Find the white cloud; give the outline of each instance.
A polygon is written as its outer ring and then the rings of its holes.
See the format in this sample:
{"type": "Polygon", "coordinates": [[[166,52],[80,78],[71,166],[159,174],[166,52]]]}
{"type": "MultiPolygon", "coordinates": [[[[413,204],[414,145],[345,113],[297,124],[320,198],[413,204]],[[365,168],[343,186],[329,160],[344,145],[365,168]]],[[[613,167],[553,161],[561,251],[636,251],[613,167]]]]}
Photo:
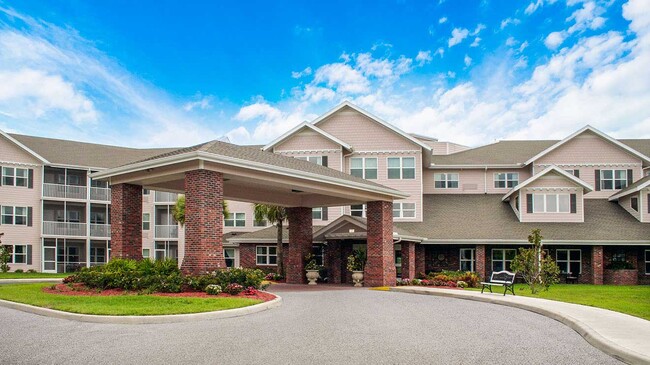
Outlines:
{"type": "Polygon", "coordinates": [[[529,15],[535,12],[536,10],[542,6],[543,6],[543,0],[538,0],[530,3],[526,8],[524,12],[525,12],[525,14],[529,15]]]}
{"type": "Polygon", "coordinates": [[[448,47],[452,47],[460,43],[466,38],[467,38],[469,34],[469,30],[468,29],[460,28],[455,28],[452,30],[452,34],[448,41],[448,47]]]}
{"type": "Polygon", "coordinates": [[[472,62],[472,58],[471,58],[466,54],[464,58],[464,63],[466,67],[469,67],[470,66],[472,62]]]}
{"type": "Polygon", "coordinates": [[[183,107],[184,110],[189,112],[197,108],[203,110],[210,109],[212,106],[211,102],[213,98],[212,96],[206,96],[204,97],[203,97],[198,100],[191,102],[187,102],[183,107]]]}
{"type": "Polygon", "coordinates": [[[479,34],[482,30],[486,29],[486,26],[484,24],[480,23],[478,23],[474,31],[470,33],[471,36],[475,36],[479,34]]]}
{"type": "Polygon", "coordinates": [[[472,43],[471,42],[470,47],[478,47],[480,42],[482,39],[480,37],[476,37],[472,43]]]}
{"type": "Polygon", "coordinates": [[[438,22],[439,24],[443,24],[447,22],[448,18],[446,17],[441,17],[438,22]]]}
{"type": "Polygon", "coordinates": [[[444,56],[445,51],[444,48],[441,47],[439,48],[434,52],[434,56],[435,56],[439,55],[442,59],[444,56]]]}
{"type": "Polygon", "coordinates": [[[419,51],[415,59],[418,62],[419,66],[423,66],[424,64],[429,63],[432,61],[431,51],[427,50],[428,51],[419,51]]]}
{"type": "Polygon", "coordinates": [[[508,39],[507,37],[505,44],[510,47],[516,45],[518,43],[514,37],[509,37],[508,39]]]}
{"type": "Polygon", "coordinates": [[[520,24],[520,20],[516,18],[507,18],[503,20],[502,20],[500,25],[500,29],[502,30],[511,24],[516,25],[520,24]]]}
{"type": "Polygon", "coordinates": [[[294,71],[291,74],[292,78],[299,79],[297,78],[302,78],[303,76],[307,76],[312,74],[312,70],[311,67],[307,67],[301,71],[298,72],[294,71]]]}
{"type": "Polygon", "coordinates": [[[588,28],[594,30],[603,26],[605,22],[605,18],[601,17],[601,16],[605,11],[604,7],[598,5],[593,1],[585,1],[580,9],[573,12],[571,16],[567,18],[567,21],[575,21],[575,24],[568,29],[569,34],[582,31],[588,28]]]}
{"type": "Polygon", "coordinates": [[[552,50],[556,49],[563,43],[567,36],[565,32],[552,32],[545,38],[544,43],[546,47],[552,50]]]}

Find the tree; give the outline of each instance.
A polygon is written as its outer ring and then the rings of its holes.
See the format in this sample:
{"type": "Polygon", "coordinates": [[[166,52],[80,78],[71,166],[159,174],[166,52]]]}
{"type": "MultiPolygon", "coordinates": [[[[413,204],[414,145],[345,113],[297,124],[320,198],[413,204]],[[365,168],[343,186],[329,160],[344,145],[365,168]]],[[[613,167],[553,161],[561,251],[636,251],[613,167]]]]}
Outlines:
{"type": "Polygon", "coordinates": [[[528,236],[528,241],[532,244],[532,248],[520,248],[518,253],[513,260],[511,264],[512,270],[521,275],[530,288],[532,293],[535,294],[542,288],[547,291],[551,284],[557,284],[560,270],[559,268],[549,255],[543,250],[541,231],[540,229],[533,229],[531,235],[528,236]]]}
{"type": "MultiPolygon", "coordinates": [[[[0,271],[4,273],[9,271],[10,268],[8,264],[11,258],[11,252],[9,248],[7,246],[3,246],[1,243],[2,241],[0,240],[0,267],[0,271]]],[[[0,239],[4,235],[4,233],[0,233],[0,239]]]]}
{"type": "MultiPolygon", "coordinates": [[[[185,195],[180,195],[177,200],[172,210],[172,215],[177,222],[183,227],[185,223],[185,195]]],[[[222,211],[224,218],[229,214],[227,201],[223,201],[222,211]]]]}
{"type": "Polygon", "coordinates": [[[277,229],[277,274],[284,276],[283,253],[283,224],[287,217],[287,210],[283,207],[264,204],[256,204],[254,206],[254,220],[259,221],[266,220],[272,224],[276,225],[277,229]]]}

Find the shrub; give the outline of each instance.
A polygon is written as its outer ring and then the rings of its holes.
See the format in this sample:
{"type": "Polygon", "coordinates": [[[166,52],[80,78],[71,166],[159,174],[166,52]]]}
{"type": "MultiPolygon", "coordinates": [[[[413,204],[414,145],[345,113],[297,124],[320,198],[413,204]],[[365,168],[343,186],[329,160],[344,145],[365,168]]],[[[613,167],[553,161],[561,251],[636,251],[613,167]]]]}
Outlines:
{"type": "Polygon", "coordinates": [[[464,281],[469,287],[478,287],[480,281],[480,277],[476,273],[467,271],[443,271],[438,273],[429,273],[426,279],[432,283],[432,285],[441,286],[445,286],[447,282],[452,281],[456,283],[460,281],[464,281]]]}
{"type": "Polygon", "coordinates": [[[219,285],[214,284],[210,284],[205,287],[205,292],[209,295],[217,295],[221,293],[222,293],[222,287],[219,285]]]}
{"type": "Polygon", "coordinates": [[[236,283],[233,283],[229,284],[225,287],[224,292],[231,295],[237,295],[240,293],[244,290],[243,286],[236,283]]]}
{"type": "Polygon", "coordinates": [[[348,256],[347,261],[347,268],[349,272],[358,271],[363,271],[365,266],[366,260],[366,253],[361,250],[354,250],[352,255],[348,256]]]}
{"type": "Polygon", "coordinates": [[[27,273],[36,273],[38,272],[34,269],[31,269],[27,270],[27,273]]]}
{"type": "Polygon", "coordinates": [[[273,273],[269,273],[265,276],[265,280],[269,280],[278,281],[284,280],[284,278],[281,274],[275,273],[271,272],[273,273]]]}
{"type": "Polygon", "coordinates": [[[457,287],[462,288],[467,288],[468,286],[468,284],[464,281],[460,281],[456,282],[457,287]]]}
{"type": "Polygon", "coordinates": [[[0,245],[0,272],[7,273],[10,269],[10,268],[8,264],[11,259],[11,255],[12,253],[10,248],[9,247],[11,246],[6,246],[0,245]]]}
{"type": "Polygon", "coordinates": [[[261,288],[265,277],[264,272],[258,269],[236,268],[231,268],[226,270],[216,271],[208,274],[186,277],[186,284],[195,290],[204,290],[205,287],[212,284],[219,285],[223,288],[227,287],[229,284],[234,283],[241,285],[243,287],[248,287],[261,288]]]}
{"type": "Polygon", "coordinates": [[[528,236],[528,241],[532,244],[532,248],[519,248],[518,252],[511,263],[511,267],[514,272],[520,275],[528,285],[533,294],[537,293],[540,289],[548,290],[551,285],[558,282],[560,270],[551,257],[544,252],[542,244],[542,238],[540,229],[533,229],[531,235],[528,236]]]}
{"type": "Polygon", "coordinates": [[[259,291],[256,288],[252,287],[247,287],[243,292],[244,295],[246,295],[250,296],[258,294],[259,291]]]}
{"type": "Polygon", "coordinates": [[[17,269],[16,271],[15,269],[15,273],[21,273],[25,272],[21,269],[17,269]]]}

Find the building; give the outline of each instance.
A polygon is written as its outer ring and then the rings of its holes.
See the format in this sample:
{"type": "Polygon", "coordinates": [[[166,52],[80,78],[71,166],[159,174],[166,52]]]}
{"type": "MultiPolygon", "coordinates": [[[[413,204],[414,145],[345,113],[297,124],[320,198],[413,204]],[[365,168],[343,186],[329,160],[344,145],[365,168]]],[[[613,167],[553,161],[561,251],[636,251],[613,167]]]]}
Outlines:
{"type": "MultiPolygon", "coordinates": [[[[650,139],[617,140],[588,125],[562,140],[505,141],[472,148],[404,132],[346,101],[313,121],[302,123],[265,146],[256,146],[264,151],[309,161],[407,193],[408,197],[393,203],[394,258],[398,276],[413,278],[419,273],[447,269],[476,271],[482,275],[508,268],[517,247],[527,244],[527,236],[533,228],[541,228],[545,246],[564,272],[578,273],[580,283],[650,283],[650,139]],[[629,263],[634,270],[609,270],[617,261],[629,263]]],[[[172,149],[132,149],[1,133],[0,142],[2,173],[1,195],[3,244],[13,245],[12,269],[58,272],[104,263],[110,255],[110,188],[104,183],[90,179],[89,174],[176,150],[172,149]]],[[[366,206],[362,204],[313,208],[313,251],[326,267],[330,282],[349,282],[344,259],[355,249],[365,249],[367,234],[366,206]]],[[[228,266],[258,267],[270,271],[277,266],[276,229],[265,222],[254,222],[252,203],[228,201],[230,215],[224,219],[224,255],[228,266]]],[[[143,190],[142,257],[184,259],[184,229],[176,224],[170,213],[177,194],[147,189],[143,190]]]]}

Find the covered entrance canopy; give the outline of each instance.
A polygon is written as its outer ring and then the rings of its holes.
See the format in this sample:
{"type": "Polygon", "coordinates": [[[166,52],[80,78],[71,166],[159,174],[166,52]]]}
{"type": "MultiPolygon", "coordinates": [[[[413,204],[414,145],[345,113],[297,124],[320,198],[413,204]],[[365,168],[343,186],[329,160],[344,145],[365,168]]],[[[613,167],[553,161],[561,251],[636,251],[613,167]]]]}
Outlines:
{"type": "Polygon", "coordinates": [[[142,244],[141,218],[142,214],[142,188],[182,193],[186,195],[185,256],[181,267],[185,273],[200,273],[225,267],[222,242],[222,205],[224,199],[279,205],[289,208],[289,247],[287,255],[287,282],[303,283],[303,259],[312,247],[312,207],[349,205],[367,203],[368,237],[367,283],[371,285],[386,285],[394,283],[392,213],[392,200],[406,198],[408,194],[316,164],[263,151],[255,148],[238,146],[219,141],[211,142],[170,152],[144,160],[92,174],[93,179],[108,180],[112,187],[111,240],[113,257],[141,258],[142,244]]]}

